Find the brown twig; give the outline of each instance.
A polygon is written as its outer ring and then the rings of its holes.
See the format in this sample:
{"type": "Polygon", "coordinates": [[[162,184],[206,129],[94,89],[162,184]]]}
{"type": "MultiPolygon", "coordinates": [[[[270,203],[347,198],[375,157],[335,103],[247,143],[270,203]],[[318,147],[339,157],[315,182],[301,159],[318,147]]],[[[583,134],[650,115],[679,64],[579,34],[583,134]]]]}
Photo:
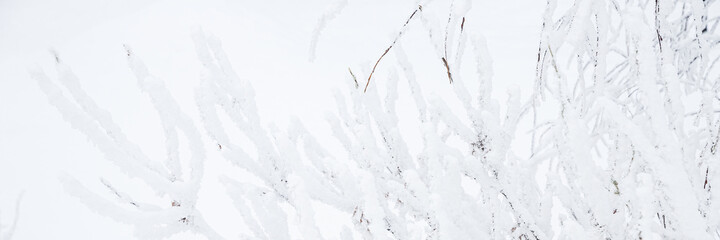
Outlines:
{"type": "Polygon", "coordinates": [[[707,168],[706,169],[706,174],[704,183],[703,188],[704,189],[706,189],[708,182],[709,167],[707,168]]]}
{"type": "Polygon", "coordinates": [[[659,22],[658,16],[660,11],[659,1],[657,0],[655,0],[655,15],[656,33],[660,51],[662,52],[663,49],[662,44],[663,39],[660,33],[659,22]]]}
{"type": "Polygon", "coordinates": [[[445,57],[443,57],[442,60],[447,71],[447,73],[449,80],[450,84],[454,83],[452,78],[451,73],[448,62],[447,61],[445,57]]]}
{"type": "Polygon", "coordinates": [[[413,11],[413,12],[403,25],[400,31],[391,44],[383,53],[380,57],[376,62],[372,69],[363,92],[366,92],[373,74],[375,72],[376,68],[381,60],[390,50],[395,44],[399,38],[402,34],[405,28],[418,11],[422,11],[422,6],[418,4],[418,8],[413,11]]]}
{"type": "Polygon", "coordinates": [[[355,85],[356,90],[359,86],[358,82],[356,77],[350,68],[348,66],[348,70],[351,75],[353,79],[355,84],[355,85]]]}
{"type": "MultiPolygon", "coordinates": [[[[453,80],[451,74],[449,64],[447,58],[447,46],[449,31],[450,24],[452,19],[452,14],[453,2],[450,7],[451,9],[449,16],[448,14],[448,19],[447,24],[445,29],[444,46],[443,44],[444,51],[444,55],[442,58],[443,63],[446,69],[450,84],[452,84],[453,80]]],[[[461,25],[461,33],[462,31],[462,23],[461,25]]]]}

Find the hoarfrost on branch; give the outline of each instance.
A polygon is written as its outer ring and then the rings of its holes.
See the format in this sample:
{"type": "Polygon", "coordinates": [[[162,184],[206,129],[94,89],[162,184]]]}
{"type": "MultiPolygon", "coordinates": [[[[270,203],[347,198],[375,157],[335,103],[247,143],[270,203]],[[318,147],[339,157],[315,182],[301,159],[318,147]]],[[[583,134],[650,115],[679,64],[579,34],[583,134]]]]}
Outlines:
{"type": "MultiPolygon", "coordinates": [[[[128,176],[142,180],[169,203],[140,203],[105,179],[100,180],[109,193],[91,192],[71,176],[61,177],[67,190],[96,212],[134,226],[137,237],[155,239],[189,231],[213,239],[225,238],[206,222],[196,205],[206,158],[202,135],[218,146],[224,159],[261,180],[257,183],[240,182],[233,176],[219,176],[243,221],[235,224],[248,228],[243,237],[255,239],[350,239],[493,239],[504,238],[535,239],[720,238],[720,194],[712,189],[720,183],[720,125],[719,38],[716,30],[720,17],[708,11],[716,1],[652,1],[576,0],[559,10],[557,0],[548,0],[542,22],[542,36],[538,45],[536,75],[530,97],[522,98],[517,91],[510,91],[507,102],[492,98],[492,66],[482,33],[472,29],[473,19],[465,18],[472,1],[450,1],[446,20],[424,12],[429,8],[443,6],[422,1],[406,13],[412,13],[393,40],[372,65],[352,68],[346,80],[349,94],[336,94],[337,114],[327,114],[327,123],[345,155],[335,156],[318,137],[299,120],[294,120],[286,130],[265,127],[260,119],[251,80],[238,77],[219,40],[199,30],[193,37],[196,53],[206,72],[194,95],[201,122],[197,123],[184,113],[164,85],[164,81],[153,76],[136,53],[126,46],[127,60],[141,90],[149,96],[161,119],[167,152],[166,161],[150,161],[135,143],[130,142],[112,119],[111,113],[99,107],[83,89],[73,71],[56,54],[57,80],[52,79],[39,69],[32,71],[32,76],[66,121],[89,138],[106,157],[128,176]],[[443,80],[453,92],[452,100],[423,94],[423,83],[417,79],[428,71],[441,71],[448,76],[443,80]],[[347,223],[337,236],[328,236],[315,214],[324,204],[348,215],[347,223]],[[411,141],[399,129],[404,123],[398,115],[398,107],[416,112],[420,139],[411,141]],[[403,33],[416,30],[428,35],[433,49],[404,49],[403,33]],[[415,66],[405,51],[429,51],[438,58],[435,67],[415,66]],[[517,135],[529,136],[530,157],[521,157],[511,150],[517,135]],[[190,141],[190,160],[179,161],[179,135],[190,141]],[[237,128],[253,143],[249,145],[232,141],[227,127],[237,128]],[[399,106],[400,91],[408,92],[413,104],[399,106]],[[409,142],[419,142],[421,152],[411,152],[409,142]],[[532,124],[531,132],[520,132],[523,121],[532,124]],[[463,68],[470,68],[474,75],[461,74],[463,68]],[[405,81],[409,89],[398,89],[400,81],[405,81]],[[477,191],[468,191],[467,184],[479,186],[477,191]],[[230,121],[221,121],[221,115],[229,117],[230,121]]],[[[346,8],[349,1],[342,0],[328,8],[313,33],[309,51],[311,60],[316,58],[320,35],[326,25],[346,8]]]]}

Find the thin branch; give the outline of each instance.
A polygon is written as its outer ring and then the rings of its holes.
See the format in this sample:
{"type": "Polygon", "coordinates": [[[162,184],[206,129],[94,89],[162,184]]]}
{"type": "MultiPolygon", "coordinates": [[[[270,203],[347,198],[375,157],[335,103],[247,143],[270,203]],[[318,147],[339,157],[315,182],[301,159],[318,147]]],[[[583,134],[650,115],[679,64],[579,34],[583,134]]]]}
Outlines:
{"type": "Polygon", "coordinates": [[[390,50],[395,44],[402,34],[404,30],[410,21],[415,15],[418,11],[422,11],[422,6],[418,4],[418,8],[415,10],[413,12],[403,25],[400,31],[391,44],[383,53],[380,57],[376,62],[368,78],[366,85],[364,89],[364,92],[366,92],[373,74],[375,72],[376,68],[381,60],[390,50]]]}
{"type": "Polygon", "coordinates": [[[358,82],[356,77],[350,68],[348,66],[348,70],[351,75],[353,79],[355,84],[355,85],[356,90],[359,86],[358,82]]]}
{"type": "Polygon", "coordinates": [[[455,1],[451,2],[450,9],[446,26],[445,30],[444,45],[444,57],[442,57],[442,60],[444,65],[446,69],[450,84],[453,82],[451,74],[449,65],[447,59],[447,43],[448,39],[450,22],[451,22],[452,18],[452,11],[454,2],[455,1]]]}
{"type": "Polygon", "coordinates": [[[654,14],[655,19],[655,23],[656,33],[660,51],[661,53],[663,50],[663,48],[662,43],[663,39],[660,32],[659,20],[658,16],[660,12],[659,0],[655,0],[655,16],[654,14]]]}
{"type": "Polygon", "coordinates": [[[453,79],[452,78],[450,69],[447,61],[445,57],[443,57],[442,60],[447,71],[447,76],[448,74],[449,81],[452,85],[453,82],[453,79]]]}

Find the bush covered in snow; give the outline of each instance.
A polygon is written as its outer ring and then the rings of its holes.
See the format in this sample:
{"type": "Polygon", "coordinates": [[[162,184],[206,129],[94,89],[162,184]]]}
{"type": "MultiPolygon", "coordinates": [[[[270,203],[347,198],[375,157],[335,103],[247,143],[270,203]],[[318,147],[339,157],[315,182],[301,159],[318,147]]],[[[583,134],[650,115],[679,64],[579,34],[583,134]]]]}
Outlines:
{"type": "MultiPolygon", "coordinates": [[[[152,160],[126,137],[109,112],[98,106],[82,87],[72,70],[56,55],[57,81],[39,69],[31,71],[35,80],[66,121],[89,138],[106,157],[131,178],[142,180],[163,201],[143,203],[105,179],[100,180],[108,192],[92,192],[71,176],[62,177],[66,190],[96,212],[133,226],[137,237],[155,239],[191,232],[211,239],[234,238],[213,228],[197,205],[209,150],[219,151],[224,159],[253,176],[251,181],[241,181],[235,176],[219,176],[242,219],[243,238],[254,239],[599,239],[701,239],[720,238],[720,195],[711,189],[720,183],[720,110],[720,76],[717,26],[720,15],[711,15],[715,0],[669,1],[576,0],[566,5],[549,0],[542,21],[542,36],[538,46],[536,76],[530,96],[523,99],[518,91],[511,91],[506,101],[493,98],[491,61],[482,33],[470,30],[472,20],[465,17],[472,1],[453,1],[445,18],[425,13],[424,1],[407,12],[409,17],[387,48],[378,50],[379,59],[371,59],[372,65],[349,69],[345,89],[336,95],[337,112],[326,115],[332,136],[320,136],[297,119],[284,130],[265,126],[259,117],[252,80],[239,78],[219,40],[200,30],[193,37],[197,56],[206,71],[194,99],[201,121],[196,122],[184,112],[160,79],[153,76],[138,54],[126,45],[127,61],[141,90],[147,94],[160,117],[166,139],[167,159],[152,160]],[[429,71],[443,71],[448,79],[441,79],[454,94],[449,98],[426,95],[417,77],[429,71]],[[406,31],[425,31],[434,49],[405,49],[402,39],[406,31]],[[432,51],[437,58],[435,66],[415,66],[405,51],[432,51]],[[319,211],[340,211],[339,228],[318,217],[319,211]],[[529,158],[515,152],[518,148],[529,149],[529,158]],[[250,142],[237,140],[233,133],[239,132],[250,142]],[[402,128],[412,131],[420,138],[410,137],[402,128]],[[531,125],[530,132],[522,130],[522,123],[531,125]],[[398,104],[403,96],[412,104],[398,104]],[[218,149],[207,149],[208,142],[218,149]],[[185,140],[189,149],[180,147],[185,140]]],[[[323,28],[346,7],[348,1],[341,1],[322,16],[311,41],[310,54],[313,60],[323,28]]]]}

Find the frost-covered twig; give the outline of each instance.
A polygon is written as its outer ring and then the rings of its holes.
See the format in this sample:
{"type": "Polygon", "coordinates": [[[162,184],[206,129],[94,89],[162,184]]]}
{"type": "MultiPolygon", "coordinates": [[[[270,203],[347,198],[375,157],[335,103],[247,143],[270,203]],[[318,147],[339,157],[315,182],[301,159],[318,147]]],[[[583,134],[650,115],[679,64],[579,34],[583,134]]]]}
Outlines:
{"type": "Polygon", "coordinates": [[[335,18],[336,18],[339,13],[348,5],[348,0],[339,0],[332,4],[320,18],[313,31],[313,34],[311,35],[309,51],[309,61],[314,61],[317,48],[317,44],[319,40],[321,33],[325,29],[327,24],[335,18]]]}
{"type": "Polygon", "coordinates": [[[93,210],[104,214],[118,221],[134,225],[136,237],[151,238],[167,237],[185,231],[196,232],[212,239],[222,238],[206,224],[202,216],[196,209],[197,196],[203,172],[204,150],[200,141],[200,136],[189,117],[182,112],[161,81],[151,76],[145,66],[126,45],[126,53],[130,67],[137,77],[140,88],[149,95],[155,108],[160,114],[161,122],[165,132],[168,157],[163,164],[150,160],[137,145],[129,141],[107,111],[99,107],[95,102],[82,88],[79,80],[68,66],[67,67],[55,53],[57,71],[60,84],[55,83],[41,70],[37,69],[30,72],[47,96],[51,104],[55,106],[66,121],[89,138],[103,153],[105,157],[117,166],[130,177],[138,178],[146,183],[158,196],[169,197],[171,202],[163,203],[141,203],[134,200],[114,187],[109,181],[101,180],[102,184],[110,190],[111,198],[115,198],[120,204],[113,203],[99,194],[91,192],[69,175],[61,178],[68,192],[77,197],[93,210]],[[183,173],[180,163],[177,131],[181,131],[188,140],[191,155],[187,167],[191,172],[183,173]],[[70,93],[70,97],[64,95],[62,87],[70,93]],[[122,205],[131,205],[132,209],[125,209],[122,205]]]}
{"type": "Polygon", "coordinates": [[[8,224],[0,224],[0,240],[11,240],[13,237],[19,221],[20,213],[20,206],[23,195],[22,191],[18,196],[15,203],[15,209],[12,222],[8,224]]]}

